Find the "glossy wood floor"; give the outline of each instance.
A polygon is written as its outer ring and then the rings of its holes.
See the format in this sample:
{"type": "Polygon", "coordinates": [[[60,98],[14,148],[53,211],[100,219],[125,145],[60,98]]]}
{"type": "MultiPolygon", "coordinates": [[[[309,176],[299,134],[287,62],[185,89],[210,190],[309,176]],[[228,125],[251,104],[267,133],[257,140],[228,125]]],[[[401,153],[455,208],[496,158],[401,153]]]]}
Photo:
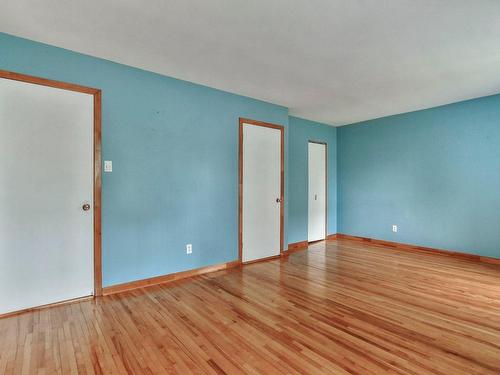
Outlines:
{"type": "Polygon", "coordinates": [[[333,374],[500,374],[500,267],[443,256],[408,252],[346,240],[315,244],[307,251],[297,252],[282,260],[274,260],[202,276],[186,281],[127,292],[99,299],[51,308],[0,319],[0,374],[144,374],[189,373],[230,374],[326,373],[333,374]]]}

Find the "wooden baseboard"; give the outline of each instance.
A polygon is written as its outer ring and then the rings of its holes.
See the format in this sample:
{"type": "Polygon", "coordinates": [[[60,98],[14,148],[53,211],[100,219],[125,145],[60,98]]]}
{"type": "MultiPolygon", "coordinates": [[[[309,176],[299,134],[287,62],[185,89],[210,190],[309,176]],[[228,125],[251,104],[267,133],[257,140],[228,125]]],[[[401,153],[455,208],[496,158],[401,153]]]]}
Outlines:
{"type": "MultiPolygon", "coordinates": [[[[171,274],[154,277],[110,286],[102,288],[102,295],[105,296],[136,289],[180,280],[204,274],[228,269],[244,265],[267,261],[282,257],[286,257],[288,252],[283,252],[278,255],[247,262],[241,262],[238,260],[214,265],[191,270],[183,271],[171,274]]],[[[31,311],[53,307],[60,305],[79,302],[96,298],[93,296],[89,296],[80,298],[39,306],[2,314],[0,314],[0,318],[4,318],[20,314],[31,311]]],[[[304,241],[305,245],[307,248],[307,241],[304,241]]]]}
{"type": "MultiPolygon", "coordinates": [[[[292,253],[296,251],[303,250],[308,248],[309,244],[313,244],[324,241],[325,240],[321,240],[309,242],[307,240],[288,244],[288,248],[287,253],[292,253]]],[[[331,235],[327,235],[326,240],[332,240],[337,239],[337,234],[329,234],[331,235]]]]}
{"type": "Polygon", "coordinates": [[[233,268],[241,265],[241,262],[237,261],[230,262],[224,263],[214,265],[191,270],[183,271],[171,274],[154,277],[110,286],[103,288],[103,295],[108,295],[140,288],[155,285],[162,284],[192,277],[212,272],[233,268]]]}
{"type": "Polygon", "coordinates": [[[243,265],[247,265],[262,262],[277,259],[281,257],[284,257],[288,254],[282,253],[281,253],[278,255],[271,256],[269,257],[261,258],[249,261],[242,262],[243,265]]]}
{"type": "Polygon", "coordinates": [[[0,314],[0,319],[18,315],[24,313],[30,312],[38,310],[47,309],[52,307],[56,307],[61,305],[65,305],[75,303],[77,303],[89,300],[94,299],[94,296],[90,295],[92,296],[86,296],[62,301],[43,305],[37,306],[15,311],[2,314],[0,314]]]}
{"type": "Polygon", "coordinates": [[[306,240],[304,241],[302,241],[288,244],[288,249],[287,251],[288,253],[300,250],[302,250],[308,247],[308,241],[306,240]]]}
{"type": "Polygon", "coordinates": [[[446,250],[427,247],[390,241],[376,239],[364,237],[348,235],[340,233],[336,235],[336,239],[345,239],[363,242],[367,242],[371,244],[378,245],[409,251],[432,253],[436,254],[449,256],[481,262],[500,265],[500,259],[482,256],[475,254],[446,250]]]}

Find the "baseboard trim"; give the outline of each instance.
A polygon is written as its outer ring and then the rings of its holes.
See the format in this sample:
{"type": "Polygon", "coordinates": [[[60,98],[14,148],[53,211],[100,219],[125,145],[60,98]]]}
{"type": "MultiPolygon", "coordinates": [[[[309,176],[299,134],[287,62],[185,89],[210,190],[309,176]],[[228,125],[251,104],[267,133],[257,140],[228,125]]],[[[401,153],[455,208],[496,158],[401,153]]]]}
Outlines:
{"type": "Polygon", "coordinates": [[[0,319],[10,317],[29,312],[46,309],[59,306],[64,305],[72,304],[94,299],[93,295],[88,296],[79,297],[67,300],[57,302],[38,306],[27,308],[6,313],[0,315],[0,319]]]}
{"type": "Polygon", "coordinates": [[[280,257],[284,257],[288,254],[282,253],[281,253],[278,255],[271,256],[269,257],[261,258],[249,261],[242,262],[242,265],[248,265],[256,263],[263,262],[280,258],[280,257]]]}
{"type": "Polygon", "coordinates": [[[342,234],[338,233],[335,239],[345,239],[363,242],[367,242],[376,245],[380,245],[397,249],[409,251],[431,253],[455,257],[485,263],[500,265],[500,259],[462,252],[453,251],[421,246],[390,241],[364,237],[342,234]]]}
{"type": "Polygon", "coordinates": [[[103,294],[104,296],[122,292],[159,284],[163,284],[188,278],[204,274],[229,269],[242,265],[239,261],[233,261],[231,262],[223,263],[191,270],[184,271],[140,280],[109,286],[103,288],[103,294]]]}
{"type": "Polygon", "coordinates": [[[302,241],[288,244],[288,248],[287,252],[292,252],[305,249],[308,247],[308,241],[306,240],[304,241],[302,241]]]}
{"type": "MultiPolygon", "coordinates": [[[[125,283],[113,285],[102,288],[102,296],[107,296],[118,293],[137,289],[157,285],[164,284],[175,281],[191,278],[196,276],[228,269],[250,264],[272,260],[288,256],[287,252],[283,252],[278,255],[255,260],[247,262],[241,262],[238,260],[233,261],[179,272],[125,283]]],[[[88,296],[75,299],[24,309],[3,314],[0,314],[0,318],[5,318],[36,310],[44,309],[58,306],[68,304],[81,302],[87,300],[93,300],[96,296],[88,296]]],[[[305,241],[306,245],[307,247],[307,241],[305,241]]]]}
{"type": "Polygon", "coordinates": [[[313,244],[321,242],[327,240],[333,240],[337,239],[337,234],[329,234],[331,235],[327,235],[325,240],[321,240],[313,241],[310,242],[306,240],[289,244],[288,247],[287,253],[291,253],[302,250],[306,250],[310,244],[313,244]]]}

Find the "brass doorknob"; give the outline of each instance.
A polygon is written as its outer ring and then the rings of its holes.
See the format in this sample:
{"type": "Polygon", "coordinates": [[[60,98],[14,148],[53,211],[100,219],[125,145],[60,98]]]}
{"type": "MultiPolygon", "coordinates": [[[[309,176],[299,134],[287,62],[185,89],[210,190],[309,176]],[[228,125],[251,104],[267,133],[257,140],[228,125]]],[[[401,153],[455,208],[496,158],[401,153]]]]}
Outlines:
{"type": "Polygon", "coordinates": [[[85,212],[86,211],[90,210],[90,204],[86,203],[84,204],[83,204],[82,208],[85,212]]]}

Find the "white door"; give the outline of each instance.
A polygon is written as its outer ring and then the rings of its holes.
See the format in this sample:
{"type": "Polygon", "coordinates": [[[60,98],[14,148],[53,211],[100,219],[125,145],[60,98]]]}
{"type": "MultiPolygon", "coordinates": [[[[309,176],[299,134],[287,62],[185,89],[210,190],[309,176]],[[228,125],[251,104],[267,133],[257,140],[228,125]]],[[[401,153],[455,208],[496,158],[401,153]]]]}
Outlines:
{"type": "Polygon", "coordinates": [[[308,155],[308,242],[325,239],[326,233],[326,145],[317,143],[309,142],[308,155]]]}
{"type": "Polygon", "coordinates": [[[281,132],[277,129],[249,124],[243,124],[243,201],[242,224],[242,260],[245,262],[273,256],[280,254],[280,208],[281,186],[281,132]]]}
{"type": "Polygon", "coordinates": [[[62,301],[93,294],[93,95],[0,78],[0,314],[62,301]],[[88,211],[82,210],[85,203],[91,205],[88,211]]]}

